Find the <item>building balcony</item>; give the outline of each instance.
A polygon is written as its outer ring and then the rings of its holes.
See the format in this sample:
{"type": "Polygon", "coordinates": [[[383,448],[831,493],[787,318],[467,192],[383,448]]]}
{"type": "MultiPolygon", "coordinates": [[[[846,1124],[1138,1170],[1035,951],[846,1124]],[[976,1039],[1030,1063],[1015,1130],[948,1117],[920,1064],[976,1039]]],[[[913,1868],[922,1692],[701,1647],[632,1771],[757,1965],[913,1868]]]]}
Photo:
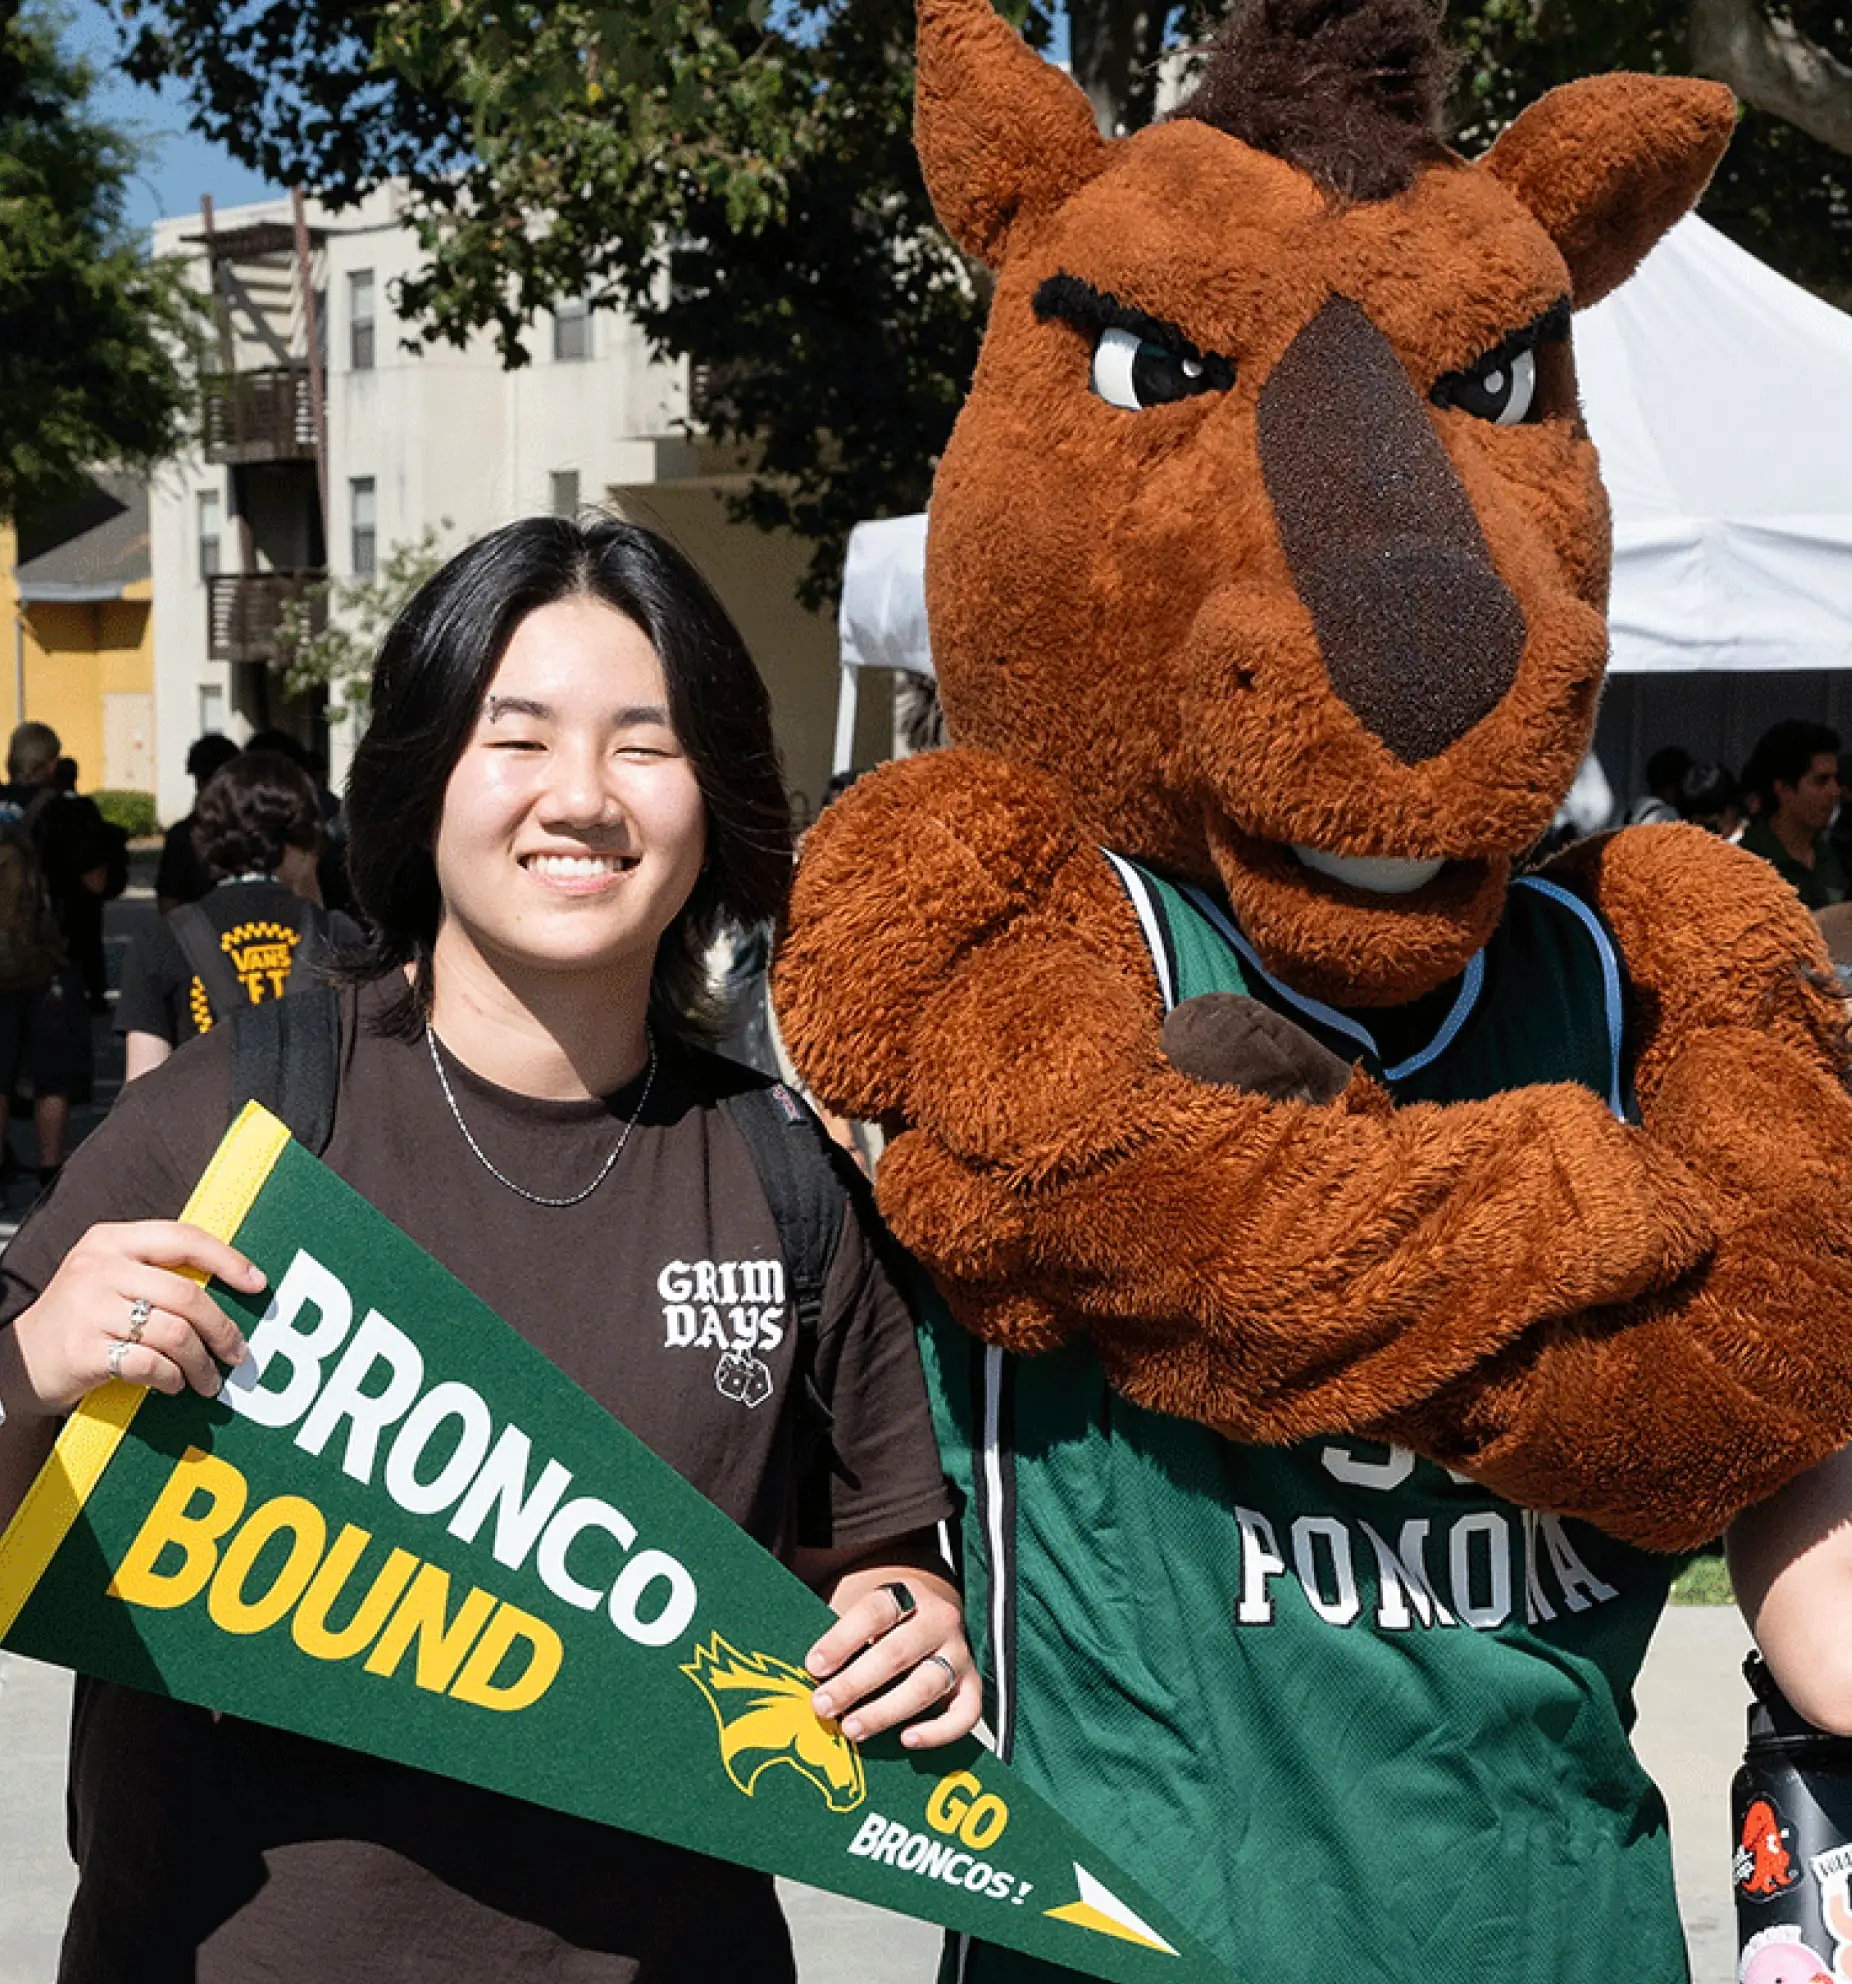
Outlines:
{"type": "MultiPolygon", "coordinates": [[[[212,576],[208,580],[208,657],[229,662],[271,662],[277,658],[277,631],[285,605],[312,587],[323,585],[329,575],[320,569],[212,576]]],[[[312,598],[311,629],[317,633],[326,625],[326,596],[318,592],[312,598]]]]}
{"type": "Polygon", "coordinates": [[[318,447],[307,371],[293,368],[273,368],[207,376],[204,381],[203,425],[205,454],[210,461],[232,465],[314,460],[318,447]]]}

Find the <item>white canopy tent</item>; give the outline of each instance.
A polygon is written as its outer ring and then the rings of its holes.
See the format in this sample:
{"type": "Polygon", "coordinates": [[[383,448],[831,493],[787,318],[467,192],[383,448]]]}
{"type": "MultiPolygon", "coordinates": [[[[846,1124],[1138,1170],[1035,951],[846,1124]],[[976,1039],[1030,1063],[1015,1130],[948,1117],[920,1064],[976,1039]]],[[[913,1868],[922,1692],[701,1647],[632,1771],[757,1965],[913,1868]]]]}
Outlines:
{"type": "MultiPolygon", "coordinates": [[[[1612,668],[1618,673],[1852,669],[1852,318],[1811,296],[1692,216],[1674,228],[1628,284],[1575,321],[1583,405],[1599,450],[1614,513],[1615,561],[1611,610],[1612,668]]],[[[923,595],[924,516],[859,525],[851,539],[840,614],[843,671],[835,767],[847,769],[860,670],[875,666],[932,674],[923,595]]]]}
{"type": "Polygon", "coordinates": [[[924,513],[857,524],[849,541],[839,616],[842,673],[832,767],[838,773],[850,769],[861,673],[871,667],[933,676],[924,593],[924,556],[927,519],[924,513]]]}
{"type": "Polygon", "coordinates": [[[1575,321],[1581,391],[1614,510],[1615,566],[1610,619],[1613,669],[1625,673],[1677,670],[1790,670],[1852,667],[1852,318],[1797,287],[1693,216],[1672,230],[1629,283],[1575,321]]]}

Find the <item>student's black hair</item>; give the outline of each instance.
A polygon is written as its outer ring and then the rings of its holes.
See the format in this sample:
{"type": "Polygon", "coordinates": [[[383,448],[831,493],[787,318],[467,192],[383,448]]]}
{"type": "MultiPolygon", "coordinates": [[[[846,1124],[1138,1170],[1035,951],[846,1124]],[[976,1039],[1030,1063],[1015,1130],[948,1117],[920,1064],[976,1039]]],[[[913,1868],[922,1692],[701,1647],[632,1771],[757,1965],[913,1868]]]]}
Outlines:
{"type": "Polygon", "coordinates": [[[649,1014],[657,1031],[705,1046],[717,1028],[704,953],[723,924],[750,929],[782,914],[791,874],[792,830],[767,691],[736,628],[700,574],[672,544],[639,526],[593,514],[580,520],[537,516],[508,525],[460,551],[418,590],[385,636],[373,673],[370,722],[353,760],[346,791],[349,875],[370,932],[364,951],[347,959],[348,975],[367,980],[415,964],[410,992],[383,1017],[388,1032],[412,1036],[424,1025],[431,997],[430,960],[442,906],[433,855],[445,787],[472,731],[497,666],[519,622],[539,607],[578,595],[600,598],[647,634],[663,666],[673,728],[692,765],[705,804],[707,857],[690,899],[658,944],[649,1014]]]}
{"type": "Polygon", "coordinates": [[[1825,724],[1804,719],[1785,719],[1771,726],[1756,743],[1743,776],[1743,786],[1757,794],[1767,812],[1772,815],[1776,807],[1775,782],[1797,787],[1818,755],[1832,755],[1836,760],[1840,749],[1839,733],[1825,724]]]}

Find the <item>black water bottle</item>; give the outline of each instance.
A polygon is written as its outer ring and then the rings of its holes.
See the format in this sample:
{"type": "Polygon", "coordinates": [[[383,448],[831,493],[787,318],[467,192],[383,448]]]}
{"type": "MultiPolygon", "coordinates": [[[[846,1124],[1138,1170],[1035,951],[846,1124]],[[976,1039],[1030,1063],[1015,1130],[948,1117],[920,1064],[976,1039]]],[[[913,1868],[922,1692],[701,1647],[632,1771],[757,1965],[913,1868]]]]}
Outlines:
{"type": "Polygon", "coordinates": [[[1750,1654],[1743,1669],[1753,1693],[1745,1758],[1732,1789],[1733,1879],[1739,1948],[1738,1984],[1835,1984],[1852,1977],[1852,1741],[1820,1730],[1800,1716],[1784,1699],[1758,1655],[1750,1654]]]}

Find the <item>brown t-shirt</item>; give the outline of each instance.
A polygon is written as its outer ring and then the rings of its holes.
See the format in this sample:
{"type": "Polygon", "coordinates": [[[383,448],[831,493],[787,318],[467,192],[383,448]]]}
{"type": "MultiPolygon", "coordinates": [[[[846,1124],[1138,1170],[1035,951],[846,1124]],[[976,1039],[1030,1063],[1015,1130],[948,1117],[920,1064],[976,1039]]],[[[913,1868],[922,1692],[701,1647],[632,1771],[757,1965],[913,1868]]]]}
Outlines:
{"type": "MultiPolygon", "coordinates": [[[[110,1685],[82,1683],[73,1723],[72,1826],[80,1877],[61,1974],[72,1981],[337,1984],[349,1979],[683,1980],[789,1978],[789,1945],[767,1878],[417,1771],[110,1685]]],[[[472,1155],[444,1099],[424,1043],[386,1039],[369,1024],[385,994],[375,987],[345,997],[343,1074],[326,1162],[719,1506],[784,1558],[799,1544],[859,1550],[936,1523],[948,1510],[908,1313],[856,1217],[845,1220],[811,1364],[832,1421],[828,1445],[800,1485],[791,1379],[795,1329],[788,1301],[745,1301],[765,1289],[779,1241],[750,1157],[716,1096],[739,1075],[708,1059],[667,1050],[621,1161],[586,1201],[568,1208],[538,1208],[507,1189],[472,1155]]],[[[73,1242],[95,1221],[176,1216],[229,1119],[230,1035],[218,1028],[128,1088],[0,1261],[0,1326],[35,1298],[73,1242]]],[[[545,1102],[499,1089],[446,1060],[458,1106],[486,1156],[529,1191],[564,1197],[593,1177],[638,1099],[639,1084],[603,1102],[545,1102]]]]}

